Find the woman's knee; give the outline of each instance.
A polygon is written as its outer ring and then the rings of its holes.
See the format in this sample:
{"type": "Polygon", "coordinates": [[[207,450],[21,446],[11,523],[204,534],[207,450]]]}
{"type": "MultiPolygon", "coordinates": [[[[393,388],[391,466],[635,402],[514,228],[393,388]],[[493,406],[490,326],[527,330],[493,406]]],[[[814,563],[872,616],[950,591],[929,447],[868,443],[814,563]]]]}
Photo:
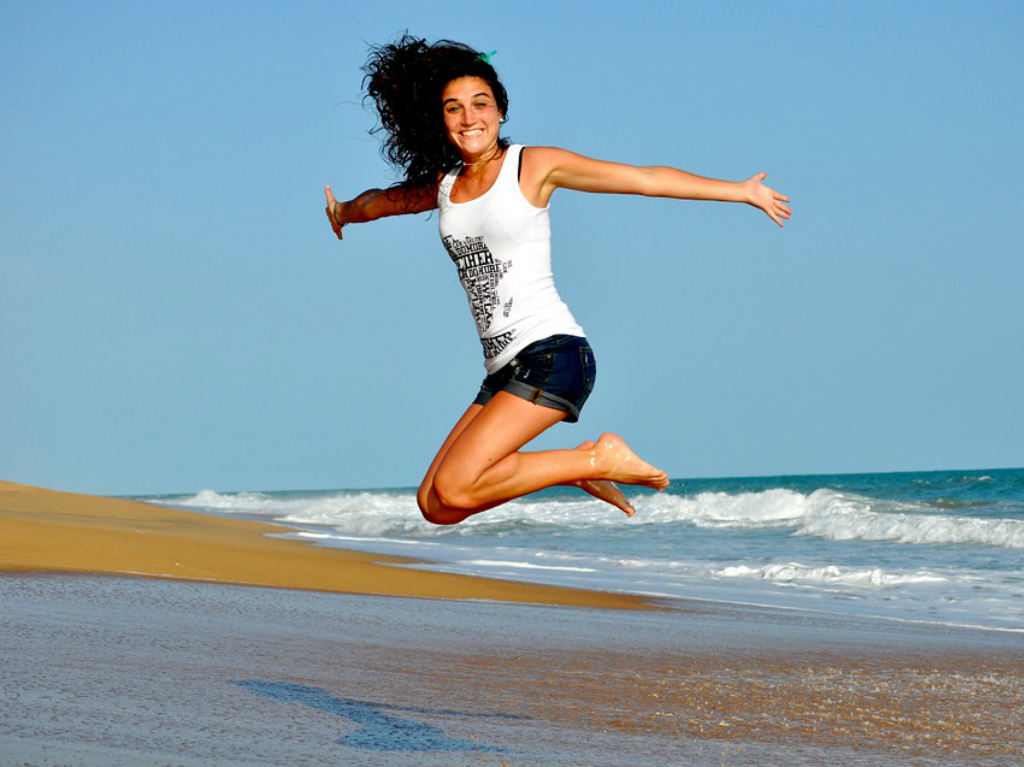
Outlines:
{"type": "Polygon", "coordinates": [[[465,479],[460,472],[451,470],[442,465],[435,475],[433,485],[434,494],[442,506],[456,510],[468,510],[475,507],[476,503],[471,490],[471,485],[465,479]]]}
{"type": "Polygon", "coordinates": [[[426,521],[439,525],[451,525],[463,521],[467,515],[459,510],[448,507],[442,502],[432,484],[426,485],[419,487],[417,494],[417,503],[422,515],[426,521]]]}

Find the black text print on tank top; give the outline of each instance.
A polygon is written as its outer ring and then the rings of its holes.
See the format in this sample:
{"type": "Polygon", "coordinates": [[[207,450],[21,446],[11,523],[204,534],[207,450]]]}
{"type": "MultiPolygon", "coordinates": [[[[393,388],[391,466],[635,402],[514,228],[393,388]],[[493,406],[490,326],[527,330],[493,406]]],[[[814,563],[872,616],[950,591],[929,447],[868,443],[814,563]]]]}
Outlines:
{"type": "Polygon", "coordinates": [[[500,302],[497,287],[513,262],[495,258],[484,242],[482,236],[469,236],[461,239],[450,235],[442,238],[442,242],[456,266],[459,278],[470,299],[472,311],[484,349],[485,358],[489,359],[498,355],[511,341],[514,335],[511,331],[492,338],[483,338],[492,321],[494,313],[500,302]]]}

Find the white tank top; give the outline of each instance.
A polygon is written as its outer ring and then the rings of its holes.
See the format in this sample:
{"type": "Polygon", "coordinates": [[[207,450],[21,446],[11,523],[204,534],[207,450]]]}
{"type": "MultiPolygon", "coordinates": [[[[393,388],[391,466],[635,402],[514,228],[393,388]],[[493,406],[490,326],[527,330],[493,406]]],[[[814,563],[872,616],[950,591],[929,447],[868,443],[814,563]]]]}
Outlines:
{"type": "Polygon", "coordinates": [[[521,145],[512,145],[507,150],[498,176],[491,188],[478,198],[462,203],[450,201],[450,193],[461,167],[456,167],[441,180],[438,193],[439,228],[443,244],[456,266],[461,284],[466,292],[482,345],[487,374],[494,373],[514,358],[517,353],[530,344],[557,333],[583,337],[584,331],[576,322],[555,288],[551,267],[548,207],[538,208],[527,201],[520,190],[518,174],[521,145]]]}

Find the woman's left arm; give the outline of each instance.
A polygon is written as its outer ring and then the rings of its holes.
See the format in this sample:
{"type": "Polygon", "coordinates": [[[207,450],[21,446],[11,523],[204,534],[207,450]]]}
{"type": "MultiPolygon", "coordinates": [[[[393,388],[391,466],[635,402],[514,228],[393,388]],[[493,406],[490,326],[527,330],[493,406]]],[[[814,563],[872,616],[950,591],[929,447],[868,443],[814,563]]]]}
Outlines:
{"type": "Polygon", "coordinates": [[[674,168],[662,166],[642,167],[596,160],[563,149],[548,147],[529,147],[523,158],[523,190],[535,205],[545,206],[555,189],[562,188],[588,192],[629,194],[684,199],[747,203],[762,210],[781,227],[790,216],[789,198],[764,184],[765,172],[759,173],[743,181],[733,182],[703,177],[674,168]]]}

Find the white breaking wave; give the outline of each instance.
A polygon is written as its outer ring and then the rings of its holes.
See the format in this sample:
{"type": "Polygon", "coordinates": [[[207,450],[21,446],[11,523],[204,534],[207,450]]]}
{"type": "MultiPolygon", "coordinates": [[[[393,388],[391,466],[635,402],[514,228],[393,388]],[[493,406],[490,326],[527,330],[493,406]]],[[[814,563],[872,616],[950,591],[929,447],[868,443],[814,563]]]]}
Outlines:
{"type": "Polygon", "coordinates": [[[397,536],[421,534],[428,526],[419,513],[414,495],[410,493],[371,491],[330,493],[310,495],[278,496],[256,493],[221,494],[211,490],[203,490],[191,497],[163,499],[158,502],[181,508],[194,508],[229,513],[265,516],[284,524],[329,526],[339,531],[362,536],[397,536]]]}
{"type": "Polygon", "coordinates": [[[860,569],[843,568],[833,565],[818,567],[809,567],[796,563],[770,565],[759,567],[741,566],[731,566],[712,571],[714,575],[732,578],[752,577],[782,583],[795,583],[804,582],[857,586],[882,587],[910,584],[935,583],[947,582],[947,578],[931,572],[923,570],[907,574],[890,573],[880,568],[860,569]]]}
{"type": "Polygon", "coordinates": [[[213,490],[205,489],[190,497],[180,498],[175,498],[159,502],[181,507],[192,507],[229,512],[247,512],[256,513],[281,503],[270,496],[260,493],[247,492],[234,494],[220,494],[213,490]]]}
{"type": "Polygon", "coordinates": [[[785,489],[775,489],[753,493],[702,493],[691,497],[664,495],[640,498],[637,502],[639,521],[661,522],[686,521],[700,527],[721,528],[751,528],[792,527],[795,534],[816,536],[829,540],[848,540],[887,541],[906,544],[975,544],[1024,549],[1024,521],[1011,519],[988,519],[907,511],[926,508],[911,504],[897,504],[820,488],[808,495],[785,489]]]}
{"type": "Polygon", "coordinates": [[[667,493],[639,495],[633,499],[638,514],[627,522],[621,513],[599,501],[586,498],[531,499],[514,501],[453,527],[436,527],[421,519],[413,492],[362,491],[289,496],[275,496],[256,493],[222,494],[206,489],[191,497],[161,501],[170,505],[265,516],[286,524],[329,526],[341,533],[364,536],[433,538],[490,535],[500,537],[543,527],[576,530],[618,528],[624,526],[689,524],[706,529],[790,529],[794,535],[813,536],[832,541],[857,540],[915,544],[969,544],[1024,549],[1024,521],[938,514],[921,505],[894,503],[822,488],[806,495],[789,489],[771,489],[758,492],[736,493],[711,492],[685,496],[667,493]]]}
{"type": "Polygon", "coordinates": [[[815,509],[801,520],[797,530],[797,534],[818,536],[830,540],[847,540],[888,541],[906,544],[977,544],[1019,549],[1024,547],[1024,521],[1008,519],[984,519],[975,517],[949,516],[923,513],[879,512],[870,509],[871,499],[848,496],[828,490],[817,490],[808,497],[815,509]]]}
{"type": "Polygon", "coordinates": [[[788,489],[771,489],[767,491],[730,494],[722,492],[702,493],[692,496],[681,496],[662,493],[657,495],[640,497],[633,503],[638,509],[638,521],[655,523],[685,521],[704,527],[778,527],[805,516],[808,512],[808,496],[788,489]]]}

